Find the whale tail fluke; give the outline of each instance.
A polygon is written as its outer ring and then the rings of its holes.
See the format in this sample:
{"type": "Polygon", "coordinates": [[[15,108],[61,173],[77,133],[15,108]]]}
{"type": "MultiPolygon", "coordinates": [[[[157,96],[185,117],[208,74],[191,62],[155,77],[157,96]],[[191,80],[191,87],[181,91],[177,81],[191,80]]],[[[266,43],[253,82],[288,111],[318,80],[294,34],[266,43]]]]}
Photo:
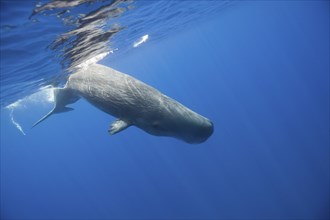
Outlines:
{"type": "Polygon", "coordinates": [[[48,113],[31,126],[34,127],[46,119],[53,114],[71,111],[75,109],[68,107],[66,107],[66,105],[71,104],[75,102],[79,99],[79,96],[72,91],[68,89],[64,88],[56,88],[54,91],[54,93],[55,107],[48,113]]]}

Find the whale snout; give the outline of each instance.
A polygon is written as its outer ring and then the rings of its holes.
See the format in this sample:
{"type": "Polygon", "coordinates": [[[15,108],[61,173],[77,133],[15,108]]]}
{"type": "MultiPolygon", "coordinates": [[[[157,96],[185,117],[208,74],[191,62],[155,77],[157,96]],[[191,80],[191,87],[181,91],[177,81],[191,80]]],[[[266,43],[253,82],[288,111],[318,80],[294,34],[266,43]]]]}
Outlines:
{"type": "Polygon", "coordinates": [[[185,140],[187,143],[196,144],[202,143],[206,141],[213,133],[214,129],[214,125],[213,125],[212,121],[208,120],[201,125],[200,125],[194,129],[191,136],[190,136],[186,139],[185,140]]]}
{"type": "Polygon", "coordinates": [[[209,120],[207,124],[204,127],[202,132],[201,133],[201,142],[203,142],[207,140],[213,133],[214,129],[214,125],[213,125],[212,121],[209,120]]]}

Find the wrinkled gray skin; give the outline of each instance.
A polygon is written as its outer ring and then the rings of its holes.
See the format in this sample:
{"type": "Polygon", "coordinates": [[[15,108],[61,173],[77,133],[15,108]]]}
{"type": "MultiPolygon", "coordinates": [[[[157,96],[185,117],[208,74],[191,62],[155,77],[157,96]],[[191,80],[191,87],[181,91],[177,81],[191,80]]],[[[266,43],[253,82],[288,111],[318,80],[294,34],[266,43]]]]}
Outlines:
{"type": "Polygon", "coordinates": [[[73,110],[65,106],[76,101],[81,97],[85,98],[89,102],[101,110],[117,118],[119,118],[109,127],[109,133],[112,134],[118,133],[131,125],[134,125],[147,132],[153,135],[174,137],[189,143],[200,143],[206,141],[213,132],[213,125],[210,120],[194,112],[176,101],[161,93],[154,88],[130,76],[105,66],[98,64],[92,64],[86,69],[82,69],[70,76],[64,88],[55,90],[55,108],[47,115],[34,124],[34,126],[38,124],[54,113],[58,113],[73,110]]]}

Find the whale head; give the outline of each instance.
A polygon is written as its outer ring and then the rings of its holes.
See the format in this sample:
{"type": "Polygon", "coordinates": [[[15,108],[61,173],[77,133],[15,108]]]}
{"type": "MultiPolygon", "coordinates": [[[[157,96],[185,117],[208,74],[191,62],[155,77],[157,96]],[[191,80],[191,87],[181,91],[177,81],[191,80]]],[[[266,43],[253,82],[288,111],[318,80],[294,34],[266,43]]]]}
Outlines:
{"type": "Polygon", "coordinates": [[[148,119],[142,119],[138,120],[135,124],[136,126],[153,135],[160,136],[167,136],[176,138],[184,141],[191,144],[196,144],[201,143],[205,141],[212,135],[214,127],[212,122],[208,119],[196,113],[179,103],[166,96],[165,97],[165,104],[160,107],[155,113],[149,115],[148,119]]]}

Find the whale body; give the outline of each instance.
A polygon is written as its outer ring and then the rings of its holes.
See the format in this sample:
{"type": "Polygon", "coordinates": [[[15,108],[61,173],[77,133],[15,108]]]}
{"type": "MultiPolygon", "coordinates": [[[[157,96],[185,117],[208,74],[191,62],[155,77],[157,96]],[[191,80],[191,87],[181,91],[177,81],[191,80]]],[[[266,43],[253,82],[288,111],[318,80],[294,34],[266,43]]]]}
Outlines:
{"type": "Polygon", "coordinates": [[[213,123],[208,119],[198,114],[171,98],[163,94],[156,89],[128,75],[108,67],[98,64],[91,64],[87,68],[83,68],[70,75],[64,87],[54,89],[54,94],[55,106],[49,113],[34,124],[33,127],[40,123],[54,113],[59,113],[74,110],[66,106],[75,102],[82,97],[99,109],[117,118],[110,126],[108,130],[109,134],[115,134],[133,125],[153,135],[174,137],[182,140],[188,143],[201,143],[207,140],[213,132],[213,123]]]}

